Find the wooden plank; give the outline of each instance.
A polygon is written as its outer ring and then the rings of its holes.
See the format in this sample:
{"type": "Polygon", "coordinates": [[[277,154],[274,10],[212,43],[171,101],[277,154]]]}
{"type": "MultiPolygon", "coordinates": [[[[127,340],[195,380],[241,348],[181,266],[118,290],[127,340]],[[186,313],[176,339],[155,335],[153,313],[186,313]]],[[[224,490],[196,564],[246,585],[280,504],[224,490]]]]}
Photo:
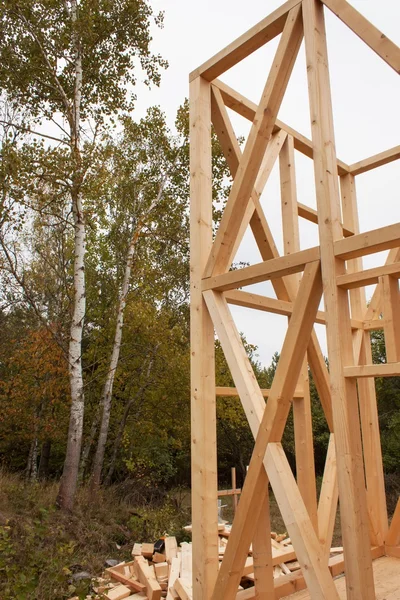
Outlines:
{"type": "Polygon", "coordinates": [[[167,562],[171,563],[173,558],[176,558],[177,554],[177,542],[175,537],[173,536],[166,536],[164,541],[165,545],[165,553],[167,562]]]}
{"type": "MultiPolygon", "coordinates": [[[[117,568],[107,568],[106,573],[110,574],[111,579],[118,581],[126,586],[133,591],[142,592],[145,590],[145,586],[137,580],[133,579],[129,575],[129,577],[124,574],[117,568]]],[[[127,563],[133,565],[133,561],[132,563],[127,563]]]]}
{"type": "Polygon", "coordinates": [[[140,582],[146,587],[146,594],[149,600],[160,600],[162,591],[160,586],[155,576],[154,568],[149,565],[147,561],[144,557],[140,556],[141,557],[135,557],[135,564],[134,562],[135,573],[140,582]]]}
{"type": "Polygon", "coordinates": [[[180,554],[175,557],[173,557],[171,561],[171,566],[168,581],[168,585],[167,600],[174,600],[174,597],[171,588],[173,588],[175,581],[178,579],[180,571],[181,559],[180,554]]]}
{"type": "Polygon", "coordinates": [[[190,74],[189,80],[191,81],[200,75],[208,81],[211,81],[226,71],[274,38],[283,31],[287,18],[288,12],[302,1],[300,0],[289,0],[260,22],[254,26],[190,74]]]}
{"type": "Polygon", "coordinates": [[[399,499],[394,513],[392,519],[391,524],[385,539],[385,544],[389,546],[396,546],[400,545],[400,499],[399,499]]]}
{"type": "Polygon", "coordinates": [[[388,362],[396,362],[400,361],[400,297],[398,276],[400,276],[400,263],[399,266],[399,272],[395,277],[390,275],[383,276],[380,280],[382,289],[384,328],[384,334],[386,353],[386,358],[388,362]]]}
{"type": "Polygon", "coordinates": [[[269,600],[274,593],[273,561],[272,560],[270,511],[269,506],[269,500],[268,487],[267,485],[263,498],[259,500],[262,505],[252,545],[253,553],[254,579],[257,600],[269,600]]]}
{"type": "Polygon", "coordinates": [[[400,361],[395,363],[374,364],[364,365],[343,367],[344,376],[347,378],[379,377],[385,377],[400,376],[400,361]]]}
{"type": "MultiPolygon", "coordinates": [[[[303,218],[318,225],[318,213],[316,210],[301,203],[298,203],[298,215],[303,218]]],[[[343,236],[348,237],[354,235],[354,231],[349,230],[342,225],[343,229],[343,236]]]]}
{"type": "Polygon", "coordinates": [[[283,256],[278,258],[263,262],[219,275],[203,279],[202,284],[203,291],[209,290],[220,291],[225,291],[285,276],[303,271],[306,265],[319,259],[319,247],[313,247],[287,256],[283,256]]]}
{"type": "MultiPolygon", "coordinates": [[[[239,114],[248,120],[253,121],[257,110],[257,105],[247,98],[220,80],[214,80],[212,86],[219,89],[226,106],[239,114]]],[[[275,124],[273,131],[275,133],[281,129],[293,137],[295,149],[309,158],[313,159],[313,148],[312,141],[302,134],[277,118],[275,124]]],[[[349,166],[338,158],[338,170],[339,174],[345,174],[349,172],[349,166]]]]}
{"type": "Polygon", "coordinates": [[[400,277],[400,263],[394,263],[360,271],[351,272],[337,277],[337,285],[345,289],[353,289],[378,283],[380,277],[386,276],[390,276],[398,278],[400,277]]]}
{"type": "Polygon", "coordinates": [[[192,511],[197,517],[193,522],[192,536],[195,549],[193,556],[194,567],[197,574],[193,589],[194,600],[201,600],[205,597],[210,597],[218,571],[217,483],[215,381],[214,372],[214,329],[201,293],[201,278],[212,243],[212,186],[211,163],[211,110],[210,85],[200,78],[191,82],[190,93],[190,119],[191,153],[190,157],[191,187],[191,207],[190,216],[191,238],[191,411],[192,511]]]}
{"type": "Polygon", "coordinates": [[[131,595],[131,591],[127,586],[123,585],[118,585],[118,586],[112,589],[107,591],[107,597],[111,600],[122,600],[126,598],[131,595]]]}
{"type": "MultiPolygon", "coordinates": [[[[216,396],[239,396],[237,388],[233,387],[226,387],[216,386],[216,396]]],[[[296,388],[292,398],[303,398],[303,391],[296,388]]],[[[261,388],[260,390],[263,397],[268,397],[270,393],[270,388],[261,388]]]]}
{"type": "Polygon", "coordinates": [[[400,159],[400,146],[396,146],[385,151],[350,165],[349,169],[352,175],[358,175],[366,172],[373,169],[384,165],[394,161],[400,159]]]}
{"type": "MultiPolygon", "coordinates": [[[[371,543],[375,545],[381,545],[388,526],[385,487],[380,439],[380,432],[375,385],[374,380],[364,378],[357,381],[362,435],[367,491],[367,499],[369,514],[374,516],[377,527],[371,528],[372,521],[370,518],[370,531],[371,543]]],[[[351,174],[341,176],[340,181],[343,221],[347,226],[352,228],[355,233],[359,233],[359,223],[357,205],[355,176],[351,174]]],[[[369,335],[365,332],[353,332],[353,347],[356,360],[359,364],[372,363],[372,355],[369,335]]],[[[361,319],[363,318],[367,309],[366,289],[358,288],[349,291],[352,316],[361,319]]],[[[362,258],[355,258],[347,262],[347,269],[349,273],[362,270],[363,266],[362,258]]]]}
{"type": "Polygon", "coordinates": [[[351,364],[353,360],[352,337],[347,292],[337,287],[336,278],[344,268],[344,263],[335,259],[335,245],[352,242],[357,236],[342,239],[340,202],[330,86],[323,5],[317,0],[303,0],[303,11],[311,125],[314,150],[314,170],[319,222],[321,261],[323,275],[325,308],[328,317],[327,330],[327,341],[331,384],[332,406],[336,448],[343,542],[346,566],[348,600],[375,600],[371,558],[369,548],[368,516],[360,429],[356,383],[343,378],[343,365],[351,364]]]}
{"type": "Polygon", "coordinates": [[[229,267],[229,259],[255,184],[282,99],[286,89],[298,52],[303,35],[302,31],[301,7],[297,6],[289,12],[270,73],[267,80],[262,96],[243,154],[215,239],[205,271],[203,276],[208,277],[226,272],[229,267]]]}
{"type": "Polygon", "coordinates": [[[400,48],[395,44],[374,26],[367,19],[345,0],[322,0],[325,5],[379,56],[398,73],[400,73],[400,48]]]}
{"type": "Polygon", "coordinates": [[[222,490],[218,491],[218,497],[234,496],[235,497],[241,494],[241,489],[239,488],[233,488],[229,490],[222,490]]]}
{"type": "Polygon", "coordinates": [[[400,247],[400,222],[395,224],[383,227],[335,241],[334,249],[335,256],[344,260],[347,260],[394,248],[400,247]]]}
{"type": "MultiPolygon", "coordinates": [[[[304,391],[303,398],[293,403],[293,411],[295,446],[296,474],[297,482],[305,505],[316,532],[318,532],[316,479],[315,475],[311,404],[307,361],[304,360],[300,375],[299,385],[304,391]]],[[[290,255],[300,251],[300,237],[296,183],[294,141],[293,136],[287,136],[279,157],[281,193],[282,218],[284,255],[290,255]]],[[[299,275],[292,275],[292,286],[298,291],[299,283],[299,275]]]]}

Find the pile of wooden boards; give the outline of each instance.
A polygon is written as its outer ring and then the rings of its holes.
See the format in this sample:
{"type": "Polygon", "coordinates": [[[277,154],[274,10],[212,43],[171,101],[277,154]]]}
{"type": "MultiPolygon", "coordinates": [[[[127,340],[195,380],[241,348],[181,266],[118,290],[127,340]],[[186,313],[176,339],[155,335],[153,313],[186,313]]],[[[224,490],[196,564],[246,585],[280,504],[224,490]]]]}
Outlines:
{"type": "Polygon", "coordinates": [[[192,547],[190,543],[182,543],[179,549],[175,537],[165,537],[162,553],[154,550],[154,544],[135,544],[132,551],[133,560],[105,569],[103,577],[96,580],[93,588],[98,598],[112,600],[160,600],[164,597],[168,600],[188,600],[192,598],[192,547]]]}
{"type": "MultiPolygon", "coordinates": [[[[185,542],[178,547],[176,537],[164,537],[164,543],[160,551],[156,551],[153,543],[135,544],[132,551],[132,560],[106,569],[102,578],[98,579],[94,588],[97,598],[112,600],[160,600],[164,597],[168,600],[192,600],[192,544],[185,542]]],[[[279,535],[271,532],[272,560],[275,578],[291,574],[300,569],[292,544],[286,533],[279,535]]],[[[240,589],[251,587],[254,583],[254,566],[252,552],[252,547],[250,547],[243,573],[240,589]]],[[[222,561],[231,531],[231,525],[224,525],[219,528],[219,557],[222,561]]],[[[331,552],[341,552],[343,548],[332,548],[331,552]]],[[[191,532],[191,526],[187,526],[186,531],[191,532]]]]}

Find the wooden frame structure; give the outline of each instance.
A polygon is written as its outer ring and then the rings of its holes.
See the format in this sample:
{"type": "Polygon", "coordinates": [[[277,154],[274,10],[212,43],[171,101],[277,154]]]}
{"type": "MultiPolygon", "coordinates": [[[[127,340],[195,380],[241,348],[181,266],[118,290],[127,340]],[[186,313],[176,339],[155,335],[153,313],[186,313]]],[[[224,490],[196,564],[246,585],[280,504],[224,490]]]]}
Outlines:
{"type": "Polygon", "coordinates": [[[372,559],[386,554],[400,558],[400,503],[388,528],[374,377],[400,375],[400,223],[359,234],[355,176],[400,158],[400,146],[349,166],[336,158],[324,18],[324,4],[395,71],[400,73],[400,49],[344,0],[290,0],[191,74],[190,79],[191,151],[191,283],[193,600],[271,599],[307,586],[312,599],[338,599],[328,558],[339,496],[348,600],[371,600],[375,598],[372,559]],[[237,387],[229,392],[239,396],[255,439],[254,450],[222,564],[218,562],[217,523],[216,400],[214,356],[214,330],[218,336],[237,387]],[[229,303],[288,316],[288,328],[271,390],[260,390],[229,310],[229,303]],[[217,79],[225,71],[278,35],[282,35],[258,106],[217,79]],[[312,133],[312,142],[276,118],[303,38],[305,44],[312,133]],[[302,570],[280,592],[272,572],[268,494],[269,483],[272,487],[302,570]],[[211,122],[219,138],[234,180],[214,241],[212,227],[211,122]],[[308,366],[311,370],[331,433],[321,492],[317,501],[315,480],[308,366]],[[280,257],[259,200],[274,163],[279,158],[285,255],[280,257]],[[297,202],[294,155],[296,150],[313,159],[318,211],[297,202]],[[248,224],[253,233],[264,262],[230,272],[230,267],[248,224]],[[297,472],[296,482],[280,443],[291,404],[294,412],[297,472]],[[369,331],[384,328],[388,363],[372,365],[369,331]],[[299,216],[319,225],[319,246],[302,250],[299,241],[299,216]],[[227,107],[253,122],[242,153],[230,123],[227,107]],[[246,556],[252,542],[255,562],[255,588],[238,591],[246,556]],[[263,297],[237,288],[271,279],[277,298],[263,297]],[[390,249],[385,266],[363,270],[362,256],[390,249]],[[326,324],[329,365],[328,372],[313,323],[326,324]],[[368,307],[363,286],[378,283],[368,307]],[[325,311],[317,310],[323,296],[325,311]]]}

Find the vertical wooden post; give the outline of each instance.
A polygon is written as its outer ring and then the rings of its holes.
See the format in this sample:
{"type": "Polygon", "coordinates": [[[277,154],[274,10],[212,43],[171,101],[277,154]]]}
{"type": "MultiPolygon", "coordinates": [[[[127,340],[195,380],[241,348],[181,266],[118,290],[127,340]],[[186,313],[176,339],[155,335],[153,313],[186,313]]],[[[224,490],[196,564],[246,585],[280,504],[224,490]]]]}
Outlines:
{"type": "MultiPolygon", "coordinates": [[[[293,409],[297,482],[303,499],[316,532],[318,533],[317,502],[311,410],[311,403],[307,360],[304,360],[299,380],[299,387],[303,389],[304,397],[293,401],[293,409]]],[[[284,253],[289,254],[300,250],[300,238],[298,218],[298,209],[296,188],[294,142],[292,135],[288,135],[280,153],[280,168],[282,217],[284,253]]],[[[296,274],[291,276],[293,283],[293,288],[297,293],[299,286],[300,276],[296,274]]]]}
{"type": "Polygon", "coordinates": [[[254,578],[255,588],[255,600],[269,600],[275,597],[272,557],[270,513],[268,484],[262,498],[260,496],[261,510],[252,544],[253,550],[254,578]]]}
{"type": "Polygon", "coordinates": [[[319,220],[320,245],[325,307],[327,318],[327,339],[329,359],[332,404],[338,471],[338,479],[346,576],[347,600],[374,600],[375,596],[368,528],[368,518],[356,383],[354,379],[344,379],[343,367],[354,363],[347,291],[338,288],[335,277],[344,272],[344,261],[336,260],[334,252],[334,242],[342,237],[339,189],[333,126],[333,122],[323,6],[320,0],[303,0],[303,14],[314,159],[315,180],[319,220]]]}
{"type": "Polygon", "coordinates": [[[210,252],[212,241],[212,183],[211,160],[211,101],[210,84],[198,76],[190,85],[190,145],[191,201],[190,223],[191,235],[191,437],[192,459],[193,571],[193,600],[207,600],[211,597],[218,572],[218,543],[216,429],[215,370],[214,353],[214,328],[201,292],[201,279],[210,252]]]}
{"type": "MultiPolygon", "coordinates": [[[[371,531],[371,542],[375,545],[381,545],[387,532],[388,522],[379,426],[375,382],[373,378],[360,378],[357,383],[358,389],[362,434],[367,490],[367,497],[369,510],[374,516],[374,521],[377,526],[377,532],[371,531]]],[[[343,225],[355,233],[359,233],[359,225],[355,178],[351,173],[340,177],[343,220],[343,225]]],[[[356,319],[362,320],[367,310],[365,288],[357,288],[349,291],[352,317],[356,319]]],[[[364,364],[372,364],[372,356],[369,331],[356,331],[353,335],[354,348],[358,347],[358,337],[361,336],[361,359],[364,364]]],[[[362,258],[355,258],[347,262],[347,272],[351,273],[362,270],[363,266],[362,258]]]]}

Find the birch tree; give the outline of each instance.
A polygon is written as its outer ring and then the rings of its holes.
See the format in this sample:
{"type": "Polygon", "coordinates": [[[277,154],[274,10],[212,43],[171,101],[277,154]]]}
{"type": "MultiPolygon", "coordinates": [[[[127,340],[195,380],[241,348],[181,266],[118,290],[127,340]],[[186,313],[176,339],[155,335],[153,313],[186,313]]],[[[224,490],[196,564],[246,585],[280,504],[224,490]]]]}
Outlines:
{"type": "Polygon", "coordinates": [[[162,25],[162,14],[154,17],[147,0],[123,0],[117,3],[100,0],[3,0],[0,4],[0,85],[14,104],[26,107],[31,117],[29,123],[13,124],[26,132],[43,135],[43,126],[51,127],[51,135],[44,134],[46,138],[66,149],[68,169],[61,175],[69,196],[74,232],[73,295],[70,319],[70,335],[68,347],[68,357],[71,397],[71,409],[66,456],[57,502],[60,507],[69,510],[73,508],[81,449],[84,412],[84,388],[82,370],[82,341],[86,304],[85,267],[86,233],[84,196],[85,182],[100,130],[115,116],[132,108],[135,96],[128,96],[127,90],[135,84],[137,67],[141,67],[148,84],[159,82],[160,70],[167,63],[150,52],[150,24],[153,19],[158,25],[162,25]]]}

